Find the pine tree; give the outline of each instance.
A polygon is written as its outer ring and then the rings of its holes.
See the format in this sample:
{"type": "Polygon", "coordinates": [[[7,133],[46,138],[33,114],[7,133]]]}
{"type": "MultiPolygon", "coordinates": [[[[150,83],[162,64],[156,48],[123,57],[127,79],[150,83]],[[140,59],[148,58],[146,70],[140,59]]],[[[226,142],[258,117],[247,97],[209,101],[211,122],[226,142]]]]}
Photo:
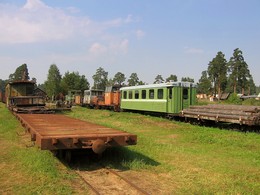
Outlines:
{"type": "Polygon", "coordinates": [[[106,72],[103,68],[99,67],[96,71],[96,74],[92,76],[92,77],[94,81],[94,88],[96,89],[100,89],[105,90],[108,80],[108,72],[106,72]]]}
{"type": "Polygon", "coordinates": [[[129,78],[128,81],[128,85],[131,86],[135,86],[139,84],[139,79],[137,73],[132,73],[129,78]]]}
{"type": "Polygon", "coordinates": [[[233,53],[233,55],[230,59],[229,63],[228,64],[230,73],[229,80],[230,81],[229,85],[231,85],[233,89],[234,93],[241,92],[243,95],[245,92],[245,88],[248,87],[249,83],[250,82],[248,82],[251,76],[249,71],[248,66],[244,59],[242,51],[238,48],[236,48],[233,53]]]}
{"type": "Polygon", "coordinates": [[[164,82],[164,78],[163,80],[162,75],[157,75],[155,79],[154,84],[157,83],[157,84],[162,83],[164,82]]]}
{"type": "Polygon", "coordinates": [[[61,80],[61,76],[60,72],[58,68],[55,64],[52,64],[49,69],[48,73],[47,80],[44,85],[45,85],[46,92],[49,97],[54,97],[59,93],[61,92],[61,88],[60,86],[61,80]]]}
{"type": "Polygon", "coordinates": [[[166,77],[166,82],[171,82],[169,81],[177,82],[178,80],[176,75],[172,75],[172,73],[167,79],[166,77]]]}
{"type": "Polygon", "coordinates": [[[211,82],[209,78],[208,77],[207,71],[203,71],[200,80],[199,78],[198,86],[198,90],[197,88],[198,93],[208,94],[209,95],[211,91],[211,82]]]}
{"type": "Polygon", "coordinates": [[[220,51],[219,51],[216,56],[213,60],[209,62],[208,71],[209,78],[210,78],[214,85],[214,89],[215,95],[217,91],[218,93],[218,98],[220,98],[221,92],[222,90],[223,92],[227,81],[227,62],[225,58],[225,55],[220,51]]]}
{"type": "Polygon", "coordinates": [[[122,85],[123,83],[126,79],[125,75],[123,73],[119,72],[117,72],[114,77],[113,79],[114,83],[115,84],[122,85]]]}
{"type": "Polygon", "coordinates": [[[27,65],[28,64],[22,64],[22,65],[18,67],[14,73],[9,75],[9,80],[12,81],[19,81],[23,80],[25,81],[30,79],[28,70],[27,65]]]}

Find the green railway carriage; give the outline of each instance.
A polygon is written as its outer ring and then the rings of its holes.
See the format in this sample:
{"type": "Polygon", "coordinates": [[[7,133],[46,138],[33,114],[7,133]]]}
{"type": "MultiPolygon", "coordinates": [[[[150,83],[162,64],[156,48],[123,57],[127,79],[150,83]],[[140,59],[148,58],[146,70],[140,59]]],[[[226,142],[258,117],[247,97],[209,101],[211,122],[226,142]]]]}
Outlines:
{"type": "Polygon", "coordinates": [[[187,82],[169,82],[171,83],[156,84],[136,86],[126,87],[121,87],[121,109],[126,110],[133,110],[153,112],[164,113],[171,115],[178,115],[183,109],[195,104],[196,96],[196,88],[194,84],[187,82]]]}

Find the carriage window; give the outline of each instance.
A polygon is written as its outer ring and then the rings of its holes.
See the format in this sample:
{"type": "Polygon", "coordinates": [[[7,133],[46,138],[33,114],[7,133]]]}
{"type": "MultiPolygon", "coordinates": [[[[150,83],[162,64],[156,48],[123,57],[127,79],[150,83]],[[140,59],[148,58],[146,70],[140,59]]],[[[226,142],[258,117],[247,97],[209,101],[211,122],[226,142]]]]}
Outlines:
{"type": "Polygon", "coordinates": [[[158,89],[157,99],[158,98],[159,99],[163,99],[163,89],[158,89]]]}
{"type": "Polygon", "coordinates": [[[146,99],[146,90],[142,90],[142,99],[146,99]]]}
{"type": "Polygon", "coordinates": [[[129,91],[129,99],[132,99],[133,97],[132,91],[129,91]]]}
{"type": "Polygon", "coordinates": [[[139,91],[137,89],[135,92],[135,99],[139,99],[139,91]]]}
{"type": "Polygon", "coordinates": [[[169,91],[169,99],[172,99],[172,88],[170,88],[169,91]]]}
{"type": "Polygon", "coordinates": [[[154,99],[154,91],[155,90],[151,89],[149,91],[149,99],[154,99]]]}
{"type": "Polygon", "coordinates": [[[183,99],[188,99],[188,89],[183,89],[183,99]]]}
{"type": "Polygon", "coordinates": [[[127,91],[124,91],[123,94],[123,99],[127,99],[127,91]]]}

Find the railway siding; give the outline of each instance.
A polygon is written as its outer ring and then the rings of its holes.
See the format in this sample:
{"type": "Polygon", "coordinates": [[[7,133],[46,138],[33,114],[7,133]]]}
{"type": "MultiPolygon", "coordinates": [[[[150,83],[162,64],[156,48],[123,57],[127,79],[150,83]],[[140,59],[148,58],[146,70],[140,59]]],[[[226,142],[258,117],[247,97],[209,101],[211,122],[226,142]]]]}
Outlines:
{"type": "Polygon", "coordinates": [[[85,149],[90,148],[96,153],[102,153],[107,147],[120,146],[135,145],[137,142],[137,137],[136,135],[95,124],[71,118],[67,116],[54,114],[15,114],[18,119],[31,135],[31,140],[35,142],[42,150],[56,150],[79,149],[85,149]]]}

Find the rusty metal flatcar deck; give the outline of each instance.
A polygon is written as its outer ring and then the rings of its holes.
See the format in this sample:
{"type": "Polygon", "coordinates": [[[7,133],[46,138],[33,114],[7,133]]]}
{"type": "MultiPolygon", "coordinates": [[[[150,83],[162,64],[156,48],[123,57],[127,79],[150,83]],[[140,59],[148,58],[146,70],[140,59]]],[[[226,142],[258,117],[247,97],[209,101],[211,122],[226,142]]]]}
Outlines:
{"type": "Polygon", "coordinates": [[[93,145],[97,139],[98,140],[104,143],[106,147],[115,146],[120,146],[135,145],[137,140],[137,136],[136,135],[95,124],[80,120],[71,118],[63,115],[49,114],[17,114],[16,116],[25,128],[30,132],[32,140],[42,149],[45,150],[73,149],[89,148],[93,148],[93,145]]]}

